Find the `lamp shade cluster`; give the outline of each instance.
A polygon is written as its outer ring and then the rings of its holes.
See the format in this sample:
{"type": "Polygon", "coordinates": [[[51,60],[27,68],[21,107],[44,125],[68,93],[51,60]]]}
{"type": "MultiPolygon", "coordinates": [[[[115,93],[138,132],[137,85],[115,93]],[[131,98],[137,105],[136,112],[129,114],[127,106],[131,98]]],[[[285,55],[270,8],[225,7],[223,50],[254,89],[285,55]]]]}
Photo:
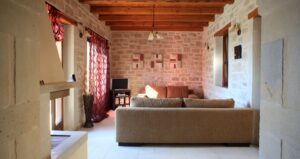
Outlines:
{"type": "Polygon", "coordinates": [[[150,41],[156,40],[154,39],[160,40],[164,39],[163,36],[162,36],[157,32],[153,30],[153,31],[150,32],[148,38],[149,42],[150,41]]]}

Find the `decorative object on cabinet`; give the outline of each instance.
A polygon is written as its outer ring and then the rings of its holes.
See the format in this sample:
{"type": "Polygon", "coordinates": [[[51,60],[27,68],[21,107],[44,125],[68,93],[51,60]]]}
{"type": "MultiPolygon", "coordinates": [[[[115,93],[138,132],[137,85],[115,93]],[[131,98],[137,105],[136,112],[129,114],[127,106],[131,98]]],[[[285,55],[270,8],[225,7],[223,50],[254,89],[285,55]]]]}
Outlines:
{"type": "Polygon", "coordinates": [[[240,23],[236,23],[235,25],[234,23],[233,30],[236,31],[237,35],[240,36],[241,34],[241,24],[240,23]]]}
{"type": "Polygon", "coordinates": [[[91,128],[93,127],[92,116],[92,111],[94,96],[92,95],[83,95],[84,106],[85,114],[85,118],[86,120],[84,126],[86,128],[91,128]]]}
{"type": "Polygon", "coordinates": [[[121,106],[122,107],[128,107],[130,104],[131,90],[127,89],[114,89],[116,90],[112,90],[112,108],[114,111],[117,107],[121,106]]]}

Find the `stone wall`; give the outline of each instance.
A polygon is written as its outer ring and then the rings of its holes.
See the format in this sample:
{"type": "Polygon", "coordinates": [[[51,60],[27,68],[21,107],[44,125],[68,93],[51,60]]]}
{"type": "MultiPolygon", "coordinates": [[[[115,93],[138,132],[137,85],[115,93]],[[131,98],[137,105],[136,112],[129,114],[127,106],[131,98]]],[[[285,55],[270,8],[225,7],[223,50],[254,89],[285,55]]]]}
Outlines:
{"type": "MultiPolygon", "coordinates": [[[[240,0],[231,5],[226,5],[224,9],[224,14],[216,16],[215,22],[210,23],[209,27],[205,28],[203,35],[203,42],[201,51],[203,55],[202,61],[203,73],[203,84],[204,94],[206,98],[234,98],[236,103],[236,107],[252,106],[252,96],[253,90],[252,86],[254,75],[253,66],[254,60],[253,41],[255,40],[253,34],[253,26],[254,24],[253,19],[248,20],[248,14],[256,8],[258,7],[257,0],[240,0]],[[229,79],[228,88],[216,86],[214,76],[214,57],[216,49],[216,39],[213,35],[229,23],[231,23],[231,27],[229,29],[229,79]],[[234,60],[234,47],[238,45],[242,45],[242,59],[234,60]],[[236,30],[232,29],[235,24],[240,24],[242,32],[240,36],[238,36],[236,30]]],[[[256,47],[259,47],[258,43],[256,47]]],[[[259,89],[256,91],[259,92],[259,89]]]]}
{"type": "Polygon", "coordinates": [[[195,32],[159,32],[165,39],[157,41],[148,41],[147,39],[150,32],[112,32],[111,49],[110,53],[111,57],[111,78],[129,78],[129,86],[132,91],[133,95],[135,95],[148,84],[167,85],[187,85],[196,92],[201,95],[202,93],[202,80],[201,76],[202,68],[201,60],[202,56],[201,54],[202,34],[195,32]],[[132,66],[132,54],[144,54],[145,59],[144,68],[138,69],[134,69],[132,66]],[[182,68],[172,69],[170,67],[170,54],[183,54],[182,63],[182,68]],[[150,62],[153,54],[163,54],[163,63],[164,67],[161,69],[150,67],[150,62]]]}
{"type": "Polygon", "coordinates": [[[84,5],[78,2],[78,0],[46,0],[51,4],[61,11],[65,15],[75,20],[80,24],[75,27],[74,38],[74,69],[77,81],[77,88],[71,90],[71,95],[74,94],[74,108],[72,109],[68,108],[64,108],[65,114],[65,119],[64,123],[66,130],[72,130],[80,128],[83,122],[84,116],[83,103],[82,96],[84,92],[84,73],[86,68],[87,50],[87,45],[86,41],[87,37],[79,37],[79,29],[84,30],[84,27],[88,27],[106,39],[110,40],[111,33],[110,28],[106,26],[104,22],[98,20],[97,16],[91,13],[88,5],[84,5]]]}
{"type": "MultiPolygon", "coordinates": [[[[50,25],[49,18],[45,10],[45,6],[44,1],[36,0],[0,0],[0,19],[2,23],[0,27],[0,86],[0,150],[1,158],[10,159],[20,158],[25,159],[50,159],[50,149],[49,110],[49,103],[50,97],[49,93],[40,94],[40,59],[41,55],[55,47],[55,45],[50,25]]],[[[103,23],[98,23],[97,17],[89,13],[89,9],[80,5],[77,0],[56,1],[52,1],[61,11],[66,12],[68,16],[77,20],[82,20],[83,25],[91,28],[103,36],[109,39],[110,35],[109,28],[105,27],[103,23]]],[[[79,88],[77,88],[77,94],[74,108],[75,114],[74,118],[75,128],[81,126],[82,103],[83,73],[85,68],[86,50],[86,38],[79,38],[78,28],[76,28],[75,35],[75,73],[77,76],[79,88]]]]}
{"type": "Polygon", "coordinates": [[[0,78],[0,150],[1,158],[10,159],[20,158],[25,159],[41,158],[42,159],[50,158],[50,144],[48,139],[41,147],[42,138],[49,138],[49,129],[42,130],[41,123],[48,124],[40,117],[40,87],[39,83],[40,77],[40,51],[46,49],[43,44],[50,33],[44,32],[45,25],[50,24],[45,21],[46,15],[41,1],[4,0],[0,2],[0,19],[2,23],[0,27],[0,78]],[[46,131],[47,136],[43,136],[46,131]]]}
{"type": "Polygon", "coordinates": [[[300,124],[300,99],[299,97],[300,87],[299,83],[300,79],[300,74],[299,70],[300,66],[300,56],[299,52],[300,48],[300,17],[299,19],[300,11],[299,7],[300,5],[300,0],[287,0],[283,1],[279,0],[261,0],[260,5],[262,17],[262,69],[261,98],[261,109],[260,144],[259,159],[296,159],[300,158],[300,124]]]}

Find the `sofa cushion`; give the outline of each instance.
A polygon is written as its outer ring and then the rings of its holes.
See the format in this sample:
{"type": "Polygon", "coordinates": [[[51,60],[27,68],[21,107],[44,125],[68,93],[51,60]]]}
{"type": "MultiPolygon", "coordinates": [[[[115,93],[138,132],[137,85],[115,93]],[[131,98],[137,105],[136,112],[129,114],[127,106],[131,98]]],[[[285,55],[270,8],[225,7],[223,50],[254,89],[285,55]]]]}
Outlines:
{"type": "Polygon", "coordinates": [[[171,108],[178,107],[182,107],[182,99],[178,98],[168,98],[162,99],[148,98],[132,97],[130,103],[130,107],[157,107],[166,108],[170,107],[171,108]]]}
{"type": "Polygon", "coordinates": [[[198,99],[184,98],[184,104],[186,107],[197,108],[233,108],[235,103],[233,99],[198,99]]]}
{"type": "Polygon", "coordinates": [[[167,98],[187,98],[188,96],[188,91],[189,91],[187,86],[168,86],[167,89],[167,98]]]}
{"type": "Polygon", "coordinates": [[[167,88],[164,86],[163,86],[147,85],[145,88],[145,92],[147,96],[147,97],[152,98],[166,98],[167,96],[167,88]]]}

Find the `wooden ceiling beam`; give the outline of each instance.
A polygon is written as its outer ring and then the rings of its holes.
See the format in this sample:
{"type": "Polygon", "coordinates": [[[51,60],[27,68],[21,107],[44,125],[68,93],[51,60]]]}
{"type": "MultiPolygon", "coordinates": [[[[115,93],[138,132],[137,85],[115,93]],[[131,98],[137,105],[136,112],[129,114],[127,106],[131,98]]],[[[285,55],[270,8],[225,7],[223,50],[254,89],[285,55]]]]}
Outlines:
{"type": "MultiPolygon", "coordinates": [[[[167,21],[186,22],[210,22],[214,21],[215,18],[214,15],[201,15],[193,16],[195,15],[189,16],[171,15],[162,15],[158,16],[155,16],[155,21],[167,21]]],[[[149,15],[148,16],[144,16],[138,15],[139,16],[131,15],[102,15],[98,17],[100,18],[98,19],[105,21],[152,21],[153,19],[153,17],[149,15]]]]}
{"type": "MultiPolygon", "coordinates": [[[[208,26],[208,22],[175,22],[163,21],[159,21],[154,23],[156,27],[157,26],[178,26],[197,27],[201,27],[208,26]]],[[[151,21],[106,21],[106,25],[113,26],[152,26],[153,24],[153,22],[151,21]]]]}
{"type": "Polygon", "coordinates": [[[99,20],[106,21],[106,24],[111,27],[112,30],[135,31],[147,31],[152,30],[153,12],[153,6],[155,9],[155,24],[156,30],[161,31],[203,31],[203,27],[207,26],[209,22],[215,21],[215,15],[223,13],[225,5],[234,3],[234,0],[154,0],[156,1],[150,0],[78,0],[82,3],[90,5],[91,9],[90,11],[95,14],[99,14],[99,20]]]}
{"type": "MultiPolygon", "coordinates": [[[[102,15],[152,15],[153,13],[153,8],[149,7],[91,7],[91,12],[94,13],[102,15]]],[[[155,8],[155,15],[210,15],[219,14],[223,13],[223,7],[213,7],[211,8],[155,8]]]]}
{"type": "MultiPolygon", "coordinates": [[[[178,26],[157,26],[159,27],[155,27],[155,31],[199,31],[197,32],[203,31],[203,27],[194,27],[178,26]]],[[[113,26],[112,25],[111,30],[116,31],[152,31],[153,29],[152,27],[138,26],[113,26]]]]}
{"type": "Polygon", "coordinates": [[[87,4],[93,5],[94,6],[113,7],[152,7],[154,3],[156,7],[176,7],[174,8],[181,7],[222,7],[227,4],[231,4],[235,1],[233,0],[209,0],[211,1],[205,0],[192,0],[194,1],[188,0],[162,0],[154,2],[152,1],[154,0],[145,0],[141,1],[133,0],[80,0],[80,2],[87,4]]]}

